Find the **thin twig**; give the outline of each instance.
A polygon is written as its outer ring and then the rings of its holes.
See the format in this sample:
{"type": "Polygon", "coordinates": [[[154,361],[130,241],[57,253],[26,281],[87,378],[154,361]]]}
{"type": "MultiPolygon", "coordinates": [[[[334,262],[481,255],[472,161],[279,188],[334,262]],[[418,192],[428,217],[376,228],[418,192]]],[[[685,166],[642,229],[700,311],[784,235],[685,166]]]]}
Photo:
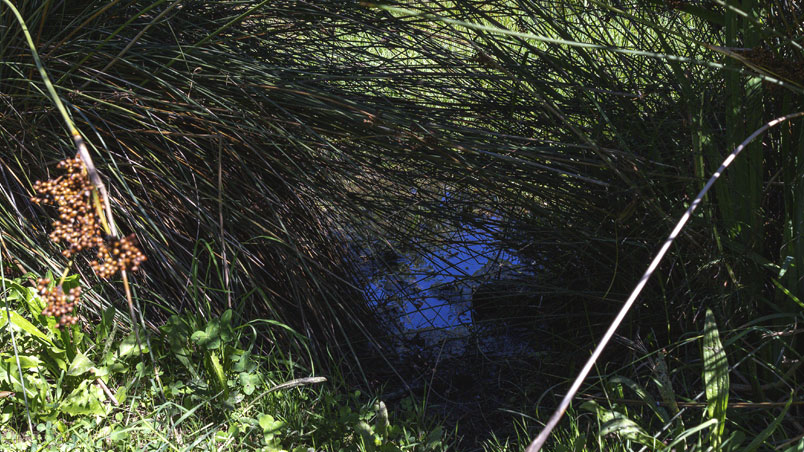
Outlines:
{"type": "Polygon", "coordinates": [[[119,406],[120,404],[108,387],[103,381],[101,378],[97,378],[95,382],[104,392],[110,399],[113,403],[115,406],[119,406]]]}
{"type": "Polygon", "coordinates": [[[299,386],[311,384],[315,384],[322,383],[327,381],[327,377],[303,377],[305,378],[294,379],[278,385],[272,387],[262,393],[253,400],[249,405],[249,406],[253,405],[260,399],[267,394],[279,390],[288,389],[299,386]]]}

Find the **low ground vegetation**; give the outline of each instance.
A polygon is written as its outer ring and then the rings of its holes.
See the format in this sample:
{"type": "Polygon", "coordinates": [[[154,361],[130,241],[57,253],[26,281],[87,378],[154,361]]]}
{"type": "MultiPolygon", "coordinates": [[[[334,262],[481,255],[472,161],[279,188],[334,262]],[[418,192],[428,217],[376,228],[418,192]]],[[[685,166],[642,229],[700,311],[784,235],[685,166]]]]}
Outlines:
{"type": "MultiPolygon", "coordinates": [[[[381,399],[351,388],[339,377],[311,377],[309,369],[264,340],[276,324],[267,329],[258,322],[239,324],[232,310],[206,320],[198,316],[174,315],[156,332],[141,331],[147,342],[139,347],[134,333],[121,331],[111,309],[88,324],[61,326],[52,317],[41,314],[46,304],[31,285],[33,274],[19,278],[4,280],[7,308],[0,316],[2,335],[0,383],[4,389],[0,403],[3,450],[78,451],[112,450],[250,450],[269,451],[348,450],[389,451],[412,450],[430,451],[445,450],[450,444],[444,429],[424,419],[419,400],[406,399],[391,411],[381,399]]],[[[64,286],[75,287],[76,277],[65,279],[64,286]]]]}

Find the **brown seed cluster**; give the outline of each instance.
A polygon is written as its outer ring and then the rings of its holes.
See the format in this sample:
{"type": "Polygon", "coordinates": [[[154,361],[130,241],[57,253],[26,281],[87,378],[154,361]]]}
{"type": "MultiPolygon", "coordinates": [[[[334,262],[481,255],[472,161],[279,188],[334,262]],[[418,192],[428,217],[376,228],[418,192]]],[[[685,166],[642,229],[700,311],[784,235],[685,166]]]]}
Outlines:
{"type": "Polygon", "coordinates": [[[77,323],[77,317],[73,316],[73,311],[80,298],[81,291],[80,287],[71,288],[66,295],[61,286],[48,287],[51,282],[49,278],[39,278],[37,282],[37,288],[39,296],[47,303],[46,308],[42,311],[42,315],[58,317],[58,327],[73,325],[77,323]]]}
{"type": "Polygon", "coordinates": [[[118,270],[126,270],[137,271],[141,263],[146,260],[145,255],[136,246],[136,237],[132,234],[117,240],[112,240],[110,244],[99,247],[97,256],[99,260],[90,262],[91,266],[101,278],[108,278],[115,274],[118,270]]]}
{"type": "MultiPolygon", "coordinates": [[[[67,173],[49,181],[38,181],[33,185],[38,195],[31,198],[34,203],[56,206],[59,215],[53,223],[54,229],[49,236],[53,241],[65,243],[67,247],[61,253],[69,259],[83,250],[96,249],[96,260],[91,260],[90,265],[101,278],[108,279],[119,271],[129,270],[136,271],[146,258],[136,245],[136,240],[134,234],[120,239],[103,237],[97,212],[92,203],[93,186],[89,180],[83,161],[78,156],[62,161],[57,166],[67,173]]],[[[48,289],[50,280],[40,279],[38,285],[39,294],[47,303],[47,307],[42,314],[60,317],[59,326],[73,324],[78,320],[71,314],[80,297],[80,289],[75,288],[65,295],[60,285],[48,289]]]]}
{"type": "Polygon", "coordinates": [[[82,161],[77,158],[63,160],[58,164],[58,168],[65,170],[66,174],[47,181],[38,181],[34,184],[34,188],[39,195],[31,198],[34,203],[53,205],[58,208],[58,217],[53,223],[54,228],[49,237],[55,242],[65,242],[67,246],[61,253],[68,258],[84,249],[102,246],[103,242],[101,237],[99,224],[91,202],[91,195],[93,187],[88,178],[82,161]]]}
{"type": "Polygon", "coordinates": [[[93,187],[87,176],[83,161],[77,155],[75,158],[62,161],[58,164],[58,168],[65,170],[66,174],[47,181],[37,181],[34,187],[39,196],[31,197],[33,202],[43,204],[56,205],[59,216],[53,223],[54,229],[50,236],[54,242],[66,242],[67,248],[61,252],[68,259],[81,250],[97,248],[97,259],[89,263],[101,278],[109,278],[120,270],[138,270],[141,263],[146,259],[144,255],[137,247],[134,235],[119,239],[103,240],[98,216],[93,206],[91,196],[93,187]]]}

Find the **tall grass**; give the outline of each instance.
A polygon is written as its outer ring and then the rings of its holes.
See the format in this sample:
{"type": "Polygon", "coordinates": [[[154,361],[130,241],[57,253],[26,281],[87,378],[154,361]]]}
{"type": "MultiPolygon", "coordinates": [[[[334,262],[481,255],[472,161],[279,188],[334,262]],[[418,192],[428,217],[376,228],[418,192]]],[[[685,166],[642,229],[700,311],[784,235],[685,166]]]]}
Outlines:
{"type": "MultiPolygon", "coordinates": [[[[355,248],[370,254],[380,244],[417,249],[417,243],[439,243],[444,228],[478,228],[497,221],[498,238],[524,258],[545,265],[523,289],[543,301],[539,318],[529,319],[544,346],[556,352],[539,363],[546,382],[530,393],[571,375],[625,297],[651,255],[726,151],[769,119],[802,110],[800,8],[783,2],[607,2],[479,1],[364,4],[351,2],[87,1],[64,3],[47,0],[18,5],[55,87],[111,189],[112,207],[123,233],[135,232],[149,257],[146,274],[135,281],[135,302],[154,325],[178,311],[206,316],[237,306],[248,317],[277,319],[310,338],[314,358],[348,358],[350,373],[369,379],[379,362],[353,358],[389,354],[360,288],[355,248]]],[[[692,329],[707,306],[729,330],[761,315],[784,319],[801,310],[801,123],[789,123],[753,146],[711,194],[645,293],[621,335],[646,338],[655,348],[667,346],[692,329]]],[[[45,214],[28,202],[33,181],[46,178],[51,164],[74,151],[23,43],[19,28],[5,9],[0,11],[0,128],[3,188],[1,201],[6,260],[25,270],[61,269],[57,248],[46,240],[45,214]]],[[[747,337],[735,356],[751,377],[770,384],[789,364],[766,365],[781,355],[800,360],[800,341],[765,343],[763,337],[747,337]]],[[[81,268],[85,280],[98,281],[86,317],[93,318],[122,297],[81,268]]],[[[276,338],[296,353],[308,353],[297,335],[276,338]]],[[[765,327],[782,332],[790,320],[768,321],[765,327]]]]}

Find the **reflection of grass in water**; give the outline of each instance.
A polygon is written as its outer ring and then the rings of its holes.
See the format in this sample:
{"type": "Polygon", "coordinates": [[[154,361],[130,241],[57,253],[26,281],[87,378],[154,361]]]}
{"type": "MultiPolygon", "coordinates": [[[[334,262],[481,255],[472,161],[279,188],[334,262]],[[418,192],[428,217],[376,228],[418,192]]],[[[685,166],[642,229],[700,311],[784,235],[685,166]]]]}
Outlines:
{"type": "Polygon", "coordinates": [[[385,269],[378,269],[379,277],[365,289],[378,299],[378,304],[384,306],[392,299],[396,304],[396,312],[389,314],[398,316],[398,320],[406,329],[415,330],[426,328],[451,328],[472,323],[471,305],[473,294],[485,283],[506,278],[517,272],[520,259],[503,249],[492,234],[497,230],[492,226],[487,230],[471,227],[445,234],[438,242],[422,248],[412,255],[396,256],[390,261],[398,264],[385,269]]]}

